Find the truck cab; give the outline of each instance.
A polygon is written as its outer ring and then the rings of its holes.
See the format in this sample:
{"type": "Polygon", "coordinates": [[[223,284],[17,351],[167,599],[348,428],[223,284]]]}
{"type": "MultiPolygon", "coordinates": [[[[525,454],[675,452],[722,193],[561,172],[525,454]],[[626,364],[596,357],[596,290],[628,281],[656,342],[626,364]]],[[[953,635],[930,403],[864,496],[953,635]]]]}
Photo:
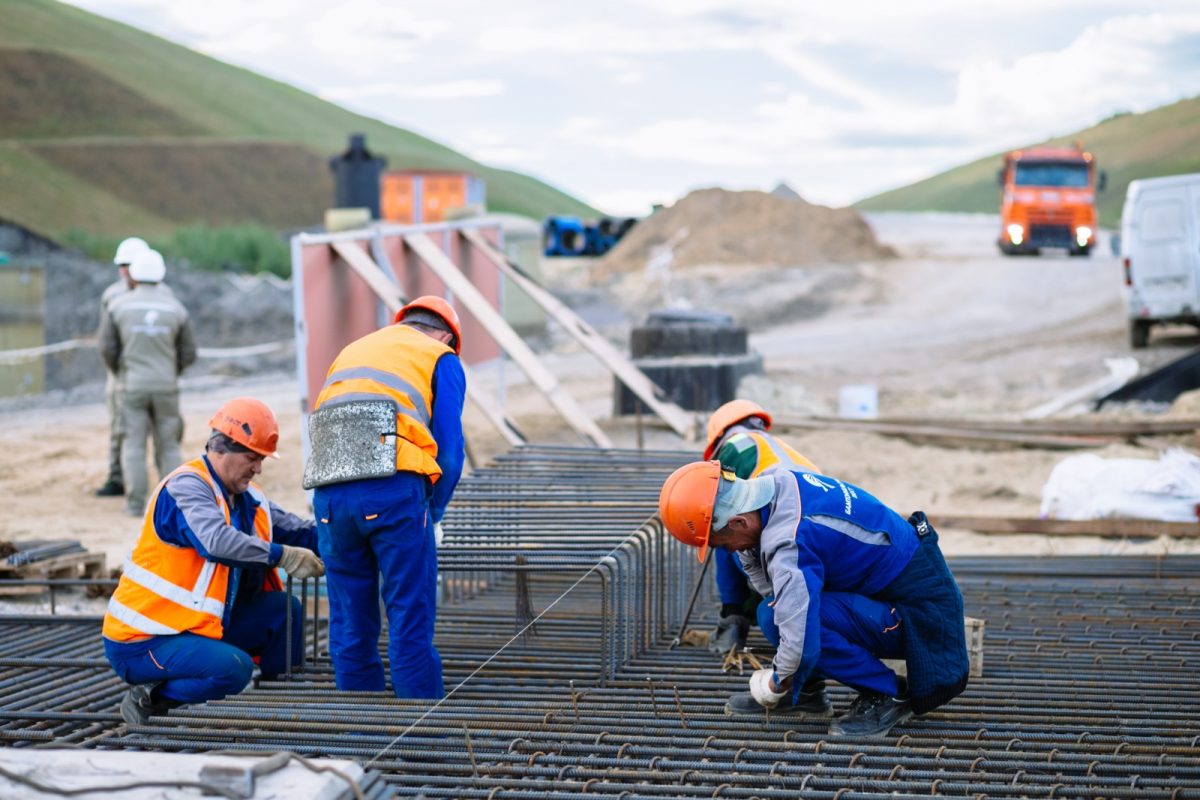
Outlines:
{"type": "Polygon", "coordinates": [[[1039,254],[1042,248],[1064,248],[1072,255],[1086,257],[1095,243],[1097,235],[1096,194],[1103,190],[1106,176],[1097,170],[1093,156],[1079,147],[1054,147],[1044,146],[1008,152],[997,177],[1001,188],[1001,228],[998,245],[1004,255],[1039,254]]]}

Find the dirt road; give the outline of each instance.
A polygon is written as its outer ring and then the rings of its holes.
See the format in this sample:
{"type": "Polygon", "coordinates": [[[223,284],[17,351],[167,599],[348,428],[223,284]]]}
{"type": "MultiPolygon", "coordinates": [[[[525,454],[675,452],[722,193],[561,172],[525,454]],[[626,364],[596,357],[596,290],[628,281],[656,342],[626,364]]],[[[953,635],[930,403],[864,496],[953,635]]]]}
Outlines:
{"type": "MultiPolygon", "coordinates": [[[[724,307],[752,326],[752,346],[764,354],[768,375],[750,387],[777,410],[833,411],[843,384],[876,384],[881,415],[1012,416],[1106,374],[1104,359],[1130,356],[1122,311],[1119,264],[1103,247],[1091,258],[1003,258],[994,248],[995,221],[979,216],[887,214],[869,217],[882,241],[899,249],[900,259],[855,265],[755,270],[700,269],[672,277],[671,293],[701,307],[724,307]]],[[[0,539],[72,537],[118,564],[141,524],[123,513],[121,500],[91,496],[103,479],[107,423],[102,405],[0,412],[0,539]]],[[[824,470],[860,484],[899,508],[974,514],[1037,514],[1042,484],[1064,453],[1032,450],[981,451],[922,446],[874,435],[826,431],[789,437],[824,470]]],[[[249,393],[270,402],[281,418],[283,461],[268,464],[262,482],[270,496],[287,508],[305,509],[296,386],[288,375],[184,388],[185,456],[200,453],[210,413],[226,398],[249,393]]],[[[589,355],[560,342],[544,358],[576,398],[621,445],[634,445],[632,421],[611,419],[611,378],[589,355]]],[[[1135,543],[1008,537],[993,539],[949,531],[944,546],[950,552],[1103,552],[1180,550],[1192,545],[1162,541],[1135,543]]],[[[554,416],[549,405],[510,364],[503,371],[508,411],[534,441],[581,443],[554,416]]],[[[1197,338],[1182,330],[1135,354],[1144,366],[1156,366],[1194,349],[1197,338]]],[[[631,276],[627,284],[611,288],[636,314],[661,302],[631,276]]],[[[477,452],[486,458],[505,447],[473,411],[466,421],[477,452]]],[[[1156,451],[1120,444],[1099,451],[1099,455],[1154,458],[1156,451]]],[[[648,432],[650,446],[685,448],[674,436],[657,429],[648,432]]],[[[478,371],[494,391],[498,387],[498,369],[478,371]]],[[[1177,444],[1193,446],[1191,436],[1177,444]]]]}

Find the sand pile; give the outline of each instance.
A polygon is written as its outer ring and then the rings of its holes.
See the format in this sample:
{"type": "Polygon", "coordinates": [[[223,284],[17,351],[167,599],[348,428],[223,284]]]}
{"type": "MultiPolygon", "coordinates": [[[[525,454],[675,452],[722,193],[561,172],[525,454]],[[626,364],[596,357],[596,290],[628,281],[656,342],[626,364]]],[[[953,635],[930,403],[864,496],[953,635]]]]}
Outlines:
{"type": "Polygon", "coordinates": [[[596,268],[605,276],[645,269],[648,264],[665,259],[669,251],[671,268],[684,268],[705,264],[798,266],[830,262],[851,262],[895,257],[893,249],[880,244],[861,215],[852,208],[833,209],[809,203],[800,198],[789,199],[758,191],[730,191],[714,188],[694,191],[670,207],[660,211],[635,226],[596,268]]]}

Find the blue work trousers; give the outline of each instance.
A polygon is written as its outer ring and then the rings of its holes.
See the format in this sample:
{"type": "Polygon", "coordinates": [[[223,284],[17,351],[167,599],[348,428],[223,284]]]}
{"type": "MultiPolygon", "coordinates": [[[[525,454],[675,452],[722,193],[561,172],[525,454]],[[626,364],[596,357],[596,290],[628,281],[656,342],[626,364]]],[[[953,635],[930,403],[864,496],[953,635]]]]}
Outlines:
{"type": "Polygon", "coordinates": [[[316,488],[313,499],[321,555],[326,567],[330,607],[330,652],[338,689],[353,691],[382,691],[387,688],[379,650],[381,593],[388,620],[388,652],[393,692],[400,698],[441,698],[444,694],[441,659],[433,643],[437,590],[437,554],[429,508],[430,483],[426,477],[415,473],[399,472],[389,477],[348,482],[316,488]]]}
{"type": "MultiPolygon", "coordinates": [[[[871,691],[895,697],[899,690],[897,674],[881,662],[881,658],[896,659],[904,657],[900,616],[891,604],[853,593],[822,592],[820,598],[820,656],[812,674],[816,677],[832,679],[859,691],[871,691]]],[[[759,626],[766,638],[776,647],[779,643],[779,631],[774,619],[774,609],[766,599],[758,607],[759,626]]]]}
{"type": "MultiPolygon", "coordinates": [[[[222,698],[242,691],[250,681],[254,665],[252,657],[259,656],[261,673],[267,678],[283,673],[286,667],[286,604],[290,597],[282,591],[261,591],[252,600],[234,606],[230,624],[225,627],[223,638],[219,640],[191,633],[156,636],[132,643],[104,640],[105,654],[117,675],[128,684],[161,683],[155,696],[186,704],[222,698]]],[[[303,610],[298,599],[292,596],[292,664],[298,667],[302,656],[304,623],[303,610]]]]}

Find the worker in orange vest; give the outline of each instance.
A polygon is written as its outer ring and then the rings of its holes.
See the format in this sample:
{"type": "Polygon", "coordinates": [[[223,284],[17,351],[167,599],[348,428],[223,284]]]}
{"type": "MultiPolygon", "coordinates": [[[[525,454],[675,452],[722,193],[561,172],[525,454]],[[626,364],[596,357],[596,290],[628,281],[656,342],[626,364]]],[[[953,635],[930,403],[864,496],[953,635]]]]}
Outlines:
{"type": "Polygon", "coordinates": [[[102,631],[106,656],[118,676],[132,686],[121,705],[122,718],[129,724],[146,724],[149,718],[180,705],[220,698],[241,691],[250,680],[256,656],[267,679],[287,670],[287,602],[292,602],[291,655],[295,666],[302,655],[303,611],[298,600],[285,594],[275,566],[300,579],[323,575],[314,521],[292,515],[269,501],[253,481],[266,457],[277,458],[278,424],[269,406],[252,398],[237,398],[224,404],[209,422],[211,430],[204,455],[178,467],[157,486],[147,506],[142,529],[105,614],[102,631]]]}
{"type": "MultiPolygon", "coordinates": [[[[781,465],[790,470],[817,472],[818,468],[807,458],[782,440],[769,433],[773,421],[771,415],[757,403],[743,399],[735,399],[720,406],[709,418],[704,459],[716,459],[726,469],[743,479],[754,477],[770,468],[781,465]]],[[[714,552],[715,575],[721,607],[717,630],[710,638],[709,649],[714,652],[728,653],[733,647],[743,648],[761,597],[754,589],[733,552],[717,548],[714,552]]]]}
{"type": "Polygon", "coordinates": [[[400,698],[441,698],[444,693],[441,658],[433,642],[436,612],[437,548],[443,515],[461,475],[466,453],[461,420],[466,391],[465,372],[459,359],[462,343],[461,326],[455,309],[441,297],[423,295],[397,311],[392,324],[349,343],[334,360],[309,420],[310,455],[305,472],[305,488],[315,488],[313,503],[323,557],[327,566],[330,607],[330,653],[338,689],[354,691],[383,691],[387,686],[379,652],[381,587],[388,624],[388,653],[393,693],[400,698]]]}
{"type": "Polygon", "coordinates": [[[763,716],[766,712],[828,714],[832,709],[823,684],[829,678],[859,691],[849,709],[830,724],[831,736],[883,737],[895,726],[950,701],[965,689],[969,675],[962,596],[939,548],[937,534],[922,511],[905,519],[866,491],[838,479],[809,472],[773,469],[748,480],[738,478],[715,461],[700,461],[680,467],[666,480],[660,493],[659,512],[665,528],[677,539],[696,548],[701,561],[710,545],[738,553],[741,564],[764,601],[758,606],[758,626],[777,649],[771,667],[754,671],[748,691],[732,695],[726,705],[726,714],[763,716]],[[908,679],[900,677],[880,659],[905,659],[908,679]]]}

